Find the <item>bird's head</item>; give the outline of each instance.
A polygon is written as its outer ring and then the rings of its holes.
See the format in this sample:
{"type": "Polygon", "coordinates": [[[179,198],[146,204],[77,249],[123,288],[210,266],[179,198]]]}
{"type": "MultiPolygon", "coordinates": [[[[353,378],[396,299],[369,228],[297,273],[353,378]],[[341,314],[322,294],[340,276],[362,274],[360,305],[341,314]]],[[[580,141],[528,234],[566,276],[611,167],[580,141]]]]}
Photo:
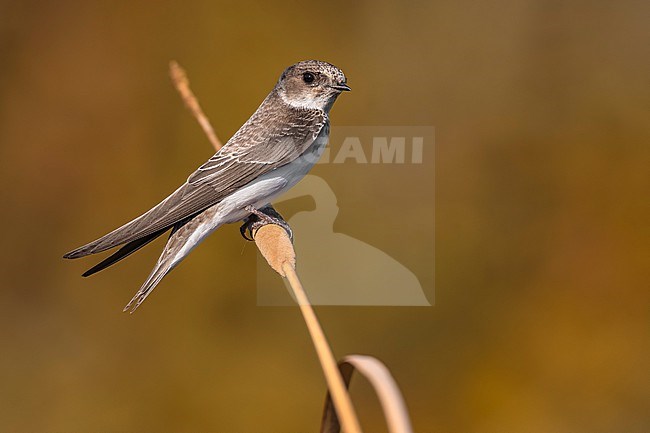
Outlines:
{"type": "Polygon", "coordinates": [[[279,95],[283,101],[294,107],[316,109],[320,109],[328,112],[336,99],[341,92],[352,90],[347,86],[345,74],[334,65],[325,62],[314,60],[310,60],[297,63],[287,68],[282,74],[276,86],[279,95]]]}

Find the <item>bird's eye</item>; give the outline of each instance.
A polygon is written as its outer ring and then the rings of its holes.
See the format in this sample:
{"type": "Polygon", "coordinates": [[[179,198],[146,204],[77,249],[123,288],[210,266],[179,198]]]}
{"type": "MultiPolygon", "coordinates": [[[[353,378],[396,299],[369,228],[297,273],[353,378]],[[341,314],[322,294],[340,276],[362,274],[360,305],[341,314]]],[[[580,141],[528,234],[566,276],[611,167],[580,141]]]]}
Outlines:
{"type": "Polygon", "coordinates": [[[309,84],[313,83],[315,79],[315,75],[313,73],[309,72],[305,72],[303,75],[303,81],[308,84],[309,84]]]}

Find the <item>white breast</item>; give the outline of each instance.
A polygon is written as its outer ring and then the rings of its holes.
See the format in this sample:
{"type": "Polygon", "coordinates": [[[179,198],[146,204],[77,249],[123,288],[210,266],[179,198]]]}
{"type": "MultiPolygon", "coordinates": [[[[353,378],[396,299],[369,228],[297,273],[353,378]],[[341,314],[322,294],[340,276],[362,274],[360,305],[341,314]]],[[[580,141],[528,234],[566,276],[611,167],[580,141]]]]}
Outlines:
{"type": "Polygon", "coordinates": [[[248,204],[258,209],[270,203],[294,186],[306,175],[320,158],[327,144],[329,129],[326,125],[312,145],[299,157],[290,163],[280,167],[257,178],[227,197],[214,206],[215,218],[220,220],[219,224],[236,222],[245,218],[249,214],[244,209],[248,204]]]}

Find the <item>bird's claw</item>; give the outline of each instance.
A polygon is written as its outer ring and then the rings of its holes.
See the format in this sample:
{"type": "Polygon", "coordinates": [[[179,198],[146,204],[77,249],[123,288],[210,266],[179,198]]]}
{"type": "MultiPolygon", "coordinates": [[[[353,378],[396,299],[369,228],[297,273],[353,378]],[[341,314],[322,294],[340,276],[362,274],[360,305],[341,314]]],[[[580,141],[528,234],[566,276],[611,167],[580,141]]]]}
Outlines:
{"type": "Polygon", "coordinates": [[[254,237],[259,228],[269,224],[274,224],[283,228],[287,233],[293,243],[293,233],[289,225],[282,217],[272,206],[268,205],[260,209],[257,209],[252,206],[248,206],[244,209],[251,214],[244,221],[240,229],[241,236],[248,241],[254,241],[254,237]]]}

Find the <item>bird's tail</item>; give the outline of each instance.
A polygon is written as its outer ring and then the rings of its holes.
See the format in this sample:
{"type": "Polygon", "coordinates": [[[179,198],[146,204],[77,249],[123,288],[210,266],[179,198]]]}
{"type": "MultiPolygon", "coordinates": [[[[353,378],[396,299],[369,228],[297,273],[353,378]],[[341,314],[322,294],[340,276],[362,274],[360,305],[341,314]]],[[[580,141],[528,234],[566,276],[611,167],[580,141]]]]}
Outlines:
{"type": "Polygon", "coordinates": [[[126,306],[123,311],[133,313],[144,301],[165,276],[181,262],[204,238],[221,224],[216,224],[212,221],[197,221],[197,218],[190,218],[176,224],[173,229],[166,245],[154,268],[149,276],[142,286],[126,306]]]}
{"type": "Polygon", "coordinates": [[[143,285],[139,290],[124,308],[123,311],[133,313],[142,303],[169,271],[171,271],[175,265],[167,265],[158,263],[143,285]]]}
{"type": "Polygon", "coordinates": [[[82,274],[83,277],[87,277],[96,273],[122,260],[154,240],[169,229],[163,229],[163,230],[156,232],[142,238],[132,241],[125,245],[116,252],[82,274]]]}

